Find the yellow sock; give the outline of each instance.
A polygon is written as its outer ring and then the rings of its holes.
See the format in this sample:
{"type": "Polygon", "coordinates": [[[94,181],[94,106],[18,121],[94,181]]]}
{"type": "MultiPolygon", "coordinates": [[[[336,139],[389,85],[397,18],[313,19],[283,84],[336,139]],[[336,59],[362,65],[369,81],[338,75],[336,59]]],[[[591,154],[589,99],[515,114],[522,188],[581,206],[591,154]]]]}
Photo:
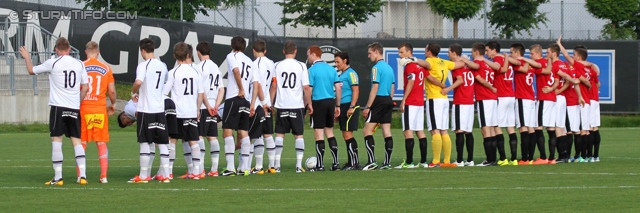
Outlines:
{"type": "Polygon", "coordinates": [[[436,134],[432,135],[432,146],[433,158],[432,162],[433,164],[437,164],[440,163],[440,159],[442,147],[442,139],[440,134],[436,134]]]}
{"type": "Polygon", "coordinates": [[[442,145],[444,154],[444,158],[443,162],[446,164],[448,164],[450,163],[451,153],[452,143],[450,138],[448,134],[445,134],[441,136],[442,138],[442,145]]]}

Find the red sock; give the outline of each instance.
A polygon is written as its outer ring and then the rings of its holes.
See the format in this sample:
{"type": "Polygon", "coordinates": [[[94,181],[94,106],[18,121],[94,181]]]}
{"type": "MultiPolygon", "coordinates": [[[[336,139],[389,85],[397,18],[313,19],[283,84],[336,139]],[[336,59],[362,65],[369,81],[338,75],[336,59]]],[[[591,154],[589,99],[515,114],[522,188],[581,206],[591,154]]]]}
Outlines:
{"type": "Polygon", "coordinates": [[[99,161],[101,170],[101,174],[100,176],[101,178],[105,178],[107,176],[108,162],[108,149],[106,143],[96,143],[98,151],[99,161]]]}

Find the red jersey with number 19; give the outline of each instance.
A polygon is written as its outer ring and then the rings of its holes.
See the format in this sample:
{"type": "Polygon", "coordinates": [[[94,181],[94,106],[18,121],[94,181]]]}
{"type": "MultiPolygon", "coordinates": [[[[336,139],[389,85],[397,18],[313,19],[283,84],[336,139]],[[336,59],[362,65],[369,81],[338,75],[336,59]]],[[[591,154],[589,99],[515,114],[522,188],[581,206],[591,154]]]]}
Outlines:
{"type": "MultiPolygon", "coordinates": [[[[510,65],[505,73],[500,73],[500,70],[495,71],[495,76],[494,85],[496,88],[498,97],[514,97],[513,82],[513,69],[510,65]]],[[[505,58],[503,56],[499,55],[495,57],[494,56],[493,61],[499,64],[501,69],[505,62],[505,58]]]]}
{"type": "MultiPolygon", "coordinates": [[[[533,77],[535,69],[530,67],[527,71],[527,73],[523,73],[518,71],[515,72],[515,92],[516,90],[515,96],[519,99],[534,100],[534,96],[533,85],[534,77],[533,77]]],[[[514,71],[515,70],[519,70],[521,66],[513,66],[514,71]]],[[[523,66],[526,62],[523,60],[519,60],[523,66]]]]}
{"type": "Polygon", "coordinates": [[[408,96],[406,102],[405,100],[406,105],[417,106],[424,106],[425,102],[424,97],[425,93],[424,86],[424,79],[430,74],[424,68],[420,66],[416,63],[410,63],[405,66],[404,71],[404,88],[406,92],[406,90],[409,80],[414,80],[414,84],[412,90],[408,96]]]}
{"type": "Polygon", "coordinates": [[[459,86],[454,89],[454,93],[453,102],[455,104],[474,104],[474,88],[475,78],[472,72],[468,67],[464,66],[464,67],[457,69],[453,70],[452,72],[454,83],[457,79],[457,77],[462,77],[463,83],[459,86]]]}
{"type": "MultiPolygon", "coordinates": [[[[475,70],[473,70],[474,76],[479,76],[486,80],[489,84],[493,85],[494,81],[494,72],[484,61],[480,60],[474,60],[474,62],[480,65],[479,69],[475,70]]],[[[498,98],[497,94],[481,84],[476,83],[475,85],[476,93],[476,99],[477,101],[484,100],[497,100],[498,98]]]]}

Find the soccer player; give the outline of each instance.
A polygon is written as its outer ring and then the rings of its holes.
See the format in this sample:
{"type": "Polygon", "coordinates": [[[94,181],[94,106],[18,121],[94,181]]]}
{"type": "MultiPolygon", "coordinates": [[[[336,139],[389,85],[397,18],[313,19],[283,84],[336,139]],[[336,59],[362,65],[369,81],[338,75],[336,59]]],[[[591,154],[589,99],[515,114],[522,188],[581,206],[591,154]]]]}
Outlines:
{"type": "Polygon", "coordinates": [[[493,86],[493,81],[494,73],[493,69],[488,66],[487,62],[492,63],[484,57],[486,49],[484,44],[480,43],[476,43],[472,45],[472,55],[474,62],[480,65],[478,69],[472,70],[476,81],[475,87],[479,124],[483,137],[483,143],[485,152],[487,159],[476,166],[490,166],[497,165],[496,158],[496,151],[497,143],[495,139],[495,127],[497,127],[497,100],[498,98],[496,93],[497,89],[493,86]]]}
{"type": "Polygon", "coordinates": [[[314,134],[316,142],[316,151],[317,161],[316,171],[324,171],[324,157],[325,147],[324,136],[326,135],[330,148],[333,159],[333,163],[331,169],[333,171],[340,170],[338,154],[337,142],[333,133],[334,119],[340,115],[340,104],[341,92],[340,81],[335,69],[321,59],[322,51],[318,46],[314,45],[308,48],[307,53],[307,61],[313,64],[309,69],[309,81],[312,88],[312,104],[315,112],[311,115],[311,125],[314,130],[314,134]]]}
{"type": "Polygon", "coordinates": [[[372,84],[368,100],[363,111],[363,116],[367,119],[363,129],[363,133],[368,155],[368,162],[362,169],[366,171],[376,169],[378,166],[376,162],[374,149],[375,145],[374,139],[372,135],[375,127],[379,124],[382,128],[385,141],[385,159],[381,169],[391,169],[390,162],[393,146],[393,139],[391,133],[391,128],[390,124],[392,119],[393,102],[392,97],[394,89],[395,79],[392,68],[383,59],[383,47],[378,41],[368,45],[368,57],[370,61],[376,63],[372,68],[371,73],[372,84]]]}
{"type": "MultiPolygon", "coordinates": [[[[556,96],[556,110],[555,133],[556,137],[555,138],[551,137],[555,132],[548,132],[550,136],[549,141],[549,155],[548,164],[556,164],[555,153],[557,149],[559,151],[564,149],[566,137],[566,125],[567,101],[562,92],[567,89],[570,84],[572,84],[574,79],[568,74],[569,69],[565,63],[559,59],[560,49],[558,45],[554,43],[547,48],[547,52],[548,64],[550,64],[552,74],[557,72],[557,76],[563,78],[556,78],[558,81],[558,89],[553,90],[553,91],[556,96]]],[[[548,85],[541,89],[546,92],[552,89],[548,85]]]]}
{"type": "Polygon", "coordinates": [[[593,63],[590,78],[590,82],[592,86],[590,92],[590,107],[591,120],[590,125],[591,123],[590,135],[593,141],[593,155],[589,162],[600,162],[599,154],[601,139],[599,131],[600,121],[600,114],[599,93],[600,85],[599,76],[600,72],[598,67],[593,63]]]}
{"type": "Polygon", "coordinates": [[[494,85],[497,89],[498,101],[498,110],[497,119],[498,125],[495,129],[495,135],[499,157],[498,166],[514,165],[507,159],[504,144],[504,136],[501,129],[506,127],[508,135],[512,161],[516,159],[517,153],[517,137],[515,133],[515,94],[513,88],[513,81],[514,71],[507,61],[508,55],[500,55],[500,44],[496,41],[489,41],[486,45],[486,53],[488,57],[492,59],[494,63],[486,63],[495,71],[494,78],[494,85]]]}
{"type": "Polygon", "coordinates": [[[538,126],[535,130],[535,134],[536,136],[538,149],[541,156],[532,163],[537,165],[544,164],[548,164],[548,161],[545,148],[545,141],[543,132],[543,128],[546,128],[549,135],[549,141],[556,141],[555,130],[556,114],[557,114],[555,106],[556,104],[556,96],[554,92],[558,85],[557,70],[552,70],[552,65],[548,63],[550,54],[548,53],[546,58],[542,58],[542,49],[540,45],[534,45],[532,49],[531,58],[532,59],[541,64],[541,68],[535,70],[536,78],[537,106],[538,126]],[[546,87],[548,89],[542,89],[546,87]]]}
{"type": "Polygon", "coordinates": [[[340,114],[338,118],[343,137],[347,146],[348,161],[341,170],[345,171],[350,170],[361,170],[358,155],[358,146],[356,140],[353,136],[353,132],[358,130],[359,118],[358,113],[359,107],[357,104],[359,93],[359,78],[357,73],[349,65],[349,55],[345,52],[340,52],[335,54],[335,61],[336,67],[340,73],[339,78],[342,83],[342,96],[340,100],[340,114]]]}
{"type": "MultiPolygon", "coordinates": [[[[413,163],[413,150],[415,142],[413,135],[415,133],[418,137],[421,153],[426,157],[426,148],[427,140],[424,131],[424,103],[424,89],[425,79],[430,73],[416,63],[412,63],[413,54],[413,48],[411,44],[406,42],[398,45],[398,52],[401,59],[399,62],[404,69],[404,95],[400,107],[405,144],[406,158],[403,163],[393,168],[416,168],[420,165],[413,163]]],[[[426,159],[421,159],[420,163],[426,164],[426,159]]]]}
{"type": "Polygon", "coordinates": [[[131,125],[136,122],[136,116],[137,100],[134,102],[133,98],[126,103],[123,111],[117,116],[118,124],[120,128],[124,128],[131,125]]]}
{"type": "Polygon", "coordinates": [[[107,183],[108,155],[107,143],[109,140],[108,119],[108,115],[112,115],[115,111],[116,99],[116,93],[113,75],[111,68],[97,59],[100,52],[98,44],[93,41],[86,43],[86,48],[85,52],[88,59],[83,62],[87,73],[89,82],[87,94],[81,103],[80,109],[81,119],[81,139],[83,147],[86,152],[86,143],[89,141],[95,141],[98,150],[98,154],[101,171],[99,183],[107,183]],[[107,94],[112,104],[107,109],[107,94]]]}
{"type": "MultiPolygon", "coordinates": [[[[534,80],[534,69],[530,69],[529,61],[537,66],[540,66],[535,61],[528,59],[522,57],[526,49],[522,43],[515,43],[510,46],[510,57],[508,59],[514,71],[516,106],[516,124],[519,128],[521,143],[521,160],[511,164],[512,165],[528,165],[530,161],[529,158],[530,151],[531,135],[536,133],[534,127],[537,127],[535,105],[535,99],[533,86],[534,80]]],[[[515,161],[512,156],[512,161],[515,161]]]]}
{"type": "Polygon", "coordinates": [[[166,122],[164,101],[163,94],[164,82],[167,76],[167,69],[165,64],[154,57],[154,43],[150,38],[144,38],[139,43],[140,51],[144,61],[138,65],[136,72],[136,79],[133,85],[131,94],[134,101],[138,99],[137,110],[137,127],[138,141],[140,144],[140,174],[128,181],[131,183],[147,183],[151,169],[150,158],[150,151],[152,143],[158,144],[160,155],[160,166],[166,174],[162,174],[165,180],[159,180],[165,182],[169,183],[169,168],[168,133],[166,129],[166,122]]]}
{"type": "MultiPolygon", "coordinates": [[[[221,73],[217,64],[210,59],[211,49],[211,45],[205,41],[200,41],[196,47],[198,57],[201,62],[196,66],[200,68],[202,75],[202,84],[205,89],[205,92],[207,99],[203,99],[203,103],[206,102],[213,107],[214,111],[212,115],[204,104],[200,108],[200,118],[198,126],[201,139],[202,140],[206,137],[207,141],[209,142],[210,148],[211,170],[207,173],[207,176],[219,176],[218,168],[220,148],[220,145],[217,138],[218,134],[217,123],[217,110],[222,102],[224,97],[224,85],[221,73]]],[[[205,147],[199,147],[202,149],[205,147]]]]}
{"type": "Polygon", "coordinates": [[[479,65],[471,61],[465,56],[461,56],[463,47],[458,44],[453,44],[449,46],[448,56],[453,61],[462,61],[467,65],[460,68],[452,70],[452,75],[455,80],[449,87],[442,89],[441,94],[446,95],[449,91],[454,90],[451,129],[456,133],[456,150],[457,152],[456,165],[460,167],[467,166],[474,166],[473,156],[474,142],[472,131],[474,112],[474,89],[475,79],[471,70],[472,69],[478,69],[479,65]],[[465,143],[466,138],[467,154],[467,160],[463,161],[463,150],[465,143]]]}
{"type": "MultiPolygon", "coordinates": [[[[254,42],[252,46],[256,71],[261,77],[259,80],[261,87],[261,91],[263,96],[262,107],[264,110],[264,120],[262,123],[260,135],[263,136],[254,140],[254,150],[256,162],[255,170],[251,173],[260,174],[264,174],[263,165],[263,156],[266,143],[266,146],[269,163],[268,161],[268,166],[267,173],[276,173],[275,166],[275,143],[273,137],[273,121],[271,107],[272,99],[270,95],[270,89],[275,78],[275,65],[273,61],[265,56],[267,51],[266,46],[266,41],[259,39],[254,42]]],[[[257,114],[261,110],[256,110],[257,114]]]]}
{"type": "Polygon", "coordinates": [[[190,172],[189,179],[199,180],[201,170],[201,150],[198,141],[199,137],[198,128],[198,119],[200,116],[200,107],[203,103],[204,89],[202,83],[202,74],[191,66],[187,59],[189,55],[187,44],[180,42],[174,45],[174,56],[179,64],[170,71],[162,93],[167,96],[171,91],[171,98],[176,104],[176,115],[178,123],[178,129],[179,133],[182,137],[183,142],[188,141],[191,149],[191,153],[193,168],[190,172]]]}
{"type": "Polygon", "coordinates": [[[275,98],[275,102],[274,107],[277,111],[275,128],[276,136],[275,142],[276,146],[276,157],[275,162],[276,170],[280,171],[280,158],[282,151],[284,138],[284,134],[291,132],[295,138],[296,160],[296,172],[299,173],[305,172],[302,166],[302,161],[304,154],[304,110],[307,109],[309,114],[313,114],[313,108],[311,101],[312,88],[310,86],[308,72],[305,64],[295,59],[297,52],[297,46],[291,41],[286,41],[284,47],[283,52],[285,55],[285,59],[275,64],[275,73],[277,85],[272,86],[270,90],[270,96],[275,98]]]}
{"type": "Polygon", "coordinates": [[[74,147],[76,164],[80,174],[79,184],[83,185],[87,184],[86,177],[86,163],[85,152],[81,143],[80,134],[80,118],[79,114],[80,100],[84,99],[88,89],[88,77],[83,63],[79,60],[69,56],[70,50],[69,42],[66,38],[62,37],[56,40],[55,50],[57,57],[46,60],[43,64],[34,66],[31,60],[31,56],[26,47],[22,46],[19,51],[21,55],[25,60],[27,70],[30,75],[35,75],[50,72],[49,82],[51,86],[49,98],[50,112],[50,121],[49,126],[52,143],[52,161],[54,172],[54,178],[44,183],[47,185],[62,186],[64,183],[62,175],[62,170],[63,158],[62,147],[63,135],[70,138],[74,147]]]}

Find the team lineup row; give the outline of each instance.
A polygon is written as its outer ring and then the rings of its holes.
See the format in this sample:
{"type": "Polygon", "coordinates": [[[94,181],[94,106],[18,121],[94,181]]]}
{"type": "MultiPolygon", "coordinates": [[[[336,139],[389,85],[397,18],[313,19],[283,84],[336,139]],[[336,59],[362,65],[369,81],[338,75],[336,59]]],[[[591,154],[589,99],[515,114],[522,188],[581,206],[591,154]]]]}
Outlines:
{"type": "MultiPolygon", "coordinates": [[[[293,42],[287,41],[283,50],[286,59],[276,63],[265,57],[266,43],[260,39],[253,44],[254,62],[243,54],[246,40],[235,36],[231,42],[233,51],[227,55],[229,78],[225,93],[218,66],[209,59],[211,45],[201,41],[196,48],[201,63],[193,64],[191,45],[179,43],[173,47],[177,65],[171,70],[153,56],[153,40],[143,39],[139,44],[144,61],[138,66],[132,92],[132,99],[117,119],[122,128],[137,121],[137,134],[140,145],[140,174],[128,181],[132,183],[146,183],[151,177],[151,168],[157,144],[160,154],[160,169],[154,177],[163,182],[171,182],[177,140],[182,139],[188,171],[182,178],[198,179],[207,176],[224,176],[272,173],[279,172],[284,134],[291,132],[295,136],[296,172],[305,172],[302,163],[304,148],[304,115],[309,113],[316,142],[317,163],[313,171],[324,171],[325,135],[328,141],[333,160],[330,170],[358,170],[389,169],[393,145],[390,127],[395,80],[392,68],[382,60],[382,44],[374,43],[368,46],[368,57],[375,64],[371,70],[371,89],[362,113],[366,120],[363,131],[368,158],[366,165],[360,166],[357,143],[352,134],[358,127],[358,110],[359,80],[356,72],[350,67],[348,53],[336,53],[336,69],[320,59],[322,52],[318,46],[310,46],[306,53],[310,68],[295,59],[297,48],[293,42]],[[340,168],[337,142],[332,129],[336,118],[339,122],[347,148],[348,162],[340,168]],[[385,160],[379,167],[375,159],[373,133],[377,125],[381,126],[385,142],[385,160]],[[221,114],[227,168],[218,174],[220,146],[217,137],[217,118],[221,114]],[[205,138],[209,141],[212,166],[207,174],[204,168],[205,138]],[[241,159],[237,170],[234,164],[236,145],[235,130],[238,138],[241,159]],[[266,147],[269,166],[263,170],[263,155],[266,147]],[[251,167],[253,156],[256,161],[255,167],[251,167]],[[272,111],[276,119],[273,128],[272,111]],[[222,104],[224,111],[217,112],[222,104]]],[[[472,127],[475,102],[484,140],[486,160],[478,165],[552,164],[569,161],[573,135],[576,139],[576,161],[599,161],[599,108],[597,100],[597,66],[586,61],[586,47],[576,47],[574,56],[570,57],[559,40],[548,47],[547,56],[543,58],[541,45],[531,45],[531,59],[522,57],[525,47],[521,44],[511,44],[510,54],[500,54],[500,45],[494,41],[485,44],[475,43],[472,48],[473,61],[461,55],[462,47],[456,44],[449,46],[450,61],[437,58],[441,46],[434,43],[427,45],[426,60],[419,60],[412,56],[412,44],[404,43],[398,47],[404,71],[404,96],[400,105],[407,158],[398,168],[405,168],[474,165],[472,127]],[[451,164],[451,140],[448,134],[449,122],[449,102],[446,94],[453,89],[454,93],[451,128],[456,134],[457,160],[451,164]],[[428,128],[432,136],[433,160],[429,163],[426,158],[427,142],[424,130],[425,110],[428,128]],[[413,161],[414,131],[419,139],[421,159],[416,165],[413,161]],[[507,160],[501,128],[507,128],[512,156],[507,160]],[[516,128],[520,129],[522,158],[517,162],[517,147],[516,128]],[[548,130],[550,157],[546,156],[543,128],[548,130]],[[455,79],[453,84],[447,87],[444,83],[450,69],[455,79]],[[465,162],[462,156],[466,137],[468,156],[465,162]],[[532,160],[536,144],[540,152],[540,158],[532,160]],[[537,97],[533,91],[533,75],[536,75],[537,97]],[[569,62],[557,59],[562,52],[569,62]],[[557,149],[559,156],[556,162],[554,155],[557,149]],[[445,159],[440,162],[441,153],[445,159]]],[[[78,183],[86,184],[84,151],[87,141],[97,141],[102,173],[100,182],[106,183],[108,125],[104,125],[115,107],[115,92],[110,67],[96,60],[99,49],[93,41],[87,45],[88,60],[83,63],[65,54],[65,38],[56,42],[57,57],[37,66],[32,66],[26,48],[20,51],[27,63],[30,74],[52,72],[50,93],[51,117],[52,155],[55,177],[45,184],[62,185],[62,135],[72,138],[78,167],[78,183]],[[107,111],[106,99],[107,93],[113,102],[107,111]],[[94,89],[96,97],[88,97],[94,89]],[[78,79],[82,87],[75,86],[78,79]],[[90,56],[90,44],[94,51],[90,56]]]]}

